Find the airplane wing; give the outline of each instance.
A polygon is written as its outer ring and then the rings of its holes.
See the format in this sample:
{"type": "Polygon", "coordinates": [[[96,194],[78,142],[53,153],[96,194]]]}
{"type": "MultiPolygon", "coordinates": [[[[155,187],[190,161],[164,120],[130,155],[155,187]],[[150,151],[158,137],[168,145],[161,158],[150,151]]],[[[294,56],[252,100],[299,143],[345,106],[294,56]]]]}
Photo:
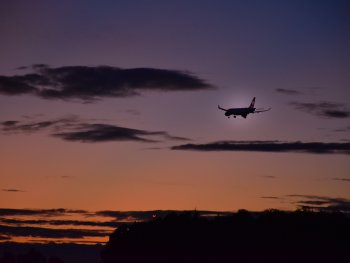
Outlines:
{"type": "Polygon", "coordinates": [[[225,111],[227,111],[227,109],[221,108],[218,104],[218,109],[225,111]]]}
{"type": "Polygon", "coordinates": [[[271,110],[271,108],[267,108],[269,109],[258,109],[253,112],[253,113],[257,113],[264,112],[271,110]]]}

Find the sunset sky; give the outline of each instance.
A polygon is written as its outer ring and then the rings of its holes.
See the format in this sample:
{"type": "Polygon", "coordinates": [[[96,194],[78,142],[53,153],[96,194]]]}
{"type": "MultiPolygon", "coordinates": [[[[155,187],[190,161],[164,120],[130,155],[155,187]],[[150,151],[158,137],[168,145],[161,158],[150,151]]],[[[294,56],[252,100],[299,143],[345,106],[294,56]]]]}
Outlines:
{"type": "Polygon", "coordinates": [[[301,205],[344,206],[350,207],[350,48],[350,5],[348,0],[299,1],[273,0],[224,1],[182,0],[173,1],[155,0],[144,1],[128,0],[106,1],[30,1],[6,0],[0,2],[0,207],[15,209],[80,209],[88,211],[190,210],[234,211],[241,208],[257,211],[269,208],[294,209],[301,205]],[[229,119],[216,107],[247,107],[255,95],[257,108],[273,108],[268,112],[229,119]]]}

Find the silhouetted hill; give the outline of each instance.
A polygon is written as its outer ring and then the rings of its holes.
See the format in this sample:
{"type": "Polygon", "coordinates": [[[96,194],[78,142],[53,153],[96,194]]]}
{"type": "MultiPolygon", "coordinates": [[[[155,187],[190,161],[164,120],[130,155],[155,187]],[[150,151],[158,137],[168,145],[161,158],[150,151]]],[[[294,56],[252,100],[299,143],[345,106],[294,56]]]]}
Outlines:
{"type": "Polygon", "coordinates": [[[350,262],[349,250],[350,246],[350,215],[339,213],[307,212],[306,211],[286,212],[272,210],[259,213],[252,213],[243,210],[228,216],[219,216],[211,218],[201,217],[195,212],[178,214],[174,213],[162,218],[147,222],[135,223],[131,225],[122,225],[111,235],[108,243],[102,252],[102,263],[153,262],[240,262],[277,262],[281,263],[296,262],[330,262],[335,263],[350,262]]]}

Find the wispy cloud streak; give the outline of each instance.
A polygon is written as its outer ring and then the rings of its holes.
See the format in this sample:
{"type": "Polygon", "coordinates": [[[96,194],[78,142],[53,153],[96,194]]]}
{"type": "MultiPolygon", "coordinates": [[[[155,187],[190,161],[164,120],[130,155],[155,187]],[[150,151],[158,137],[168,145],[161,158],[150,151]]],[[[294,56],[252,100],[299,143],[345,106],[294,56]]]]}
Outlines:
{"type": "Polygon", "coordinates": [[[333,178],[333,180],[337,181],[350,182],[350,178],[333,178]]]}
{"type": "Polygon", "coordinates": [[[113,124],[95,123],[88,123],[80,119],[76,116],[72,116],[53,120],[37,121],[25,121],[9,120],[0,123],[2,133],[9,135],[20,133],[30,133],[42,131],[48,131],[50,135],[68,141],[86,142],[91,143],[102,142],[121,141],[152,142],[157,142],[165,140],[180,141],[189,141],[190,139],[185,137],[175,136],[165,131],[149,131],[140,129],[136,129],[118,126],[113,124]]]}
{"type": "Polygon", "coordinates": [[[314,115],[323,117],[328,118],[349,118],[350,116],[350,110],[345,106],[347,105],[340,103],[324,102],[312,103],[296,102],[292,102],[289,104],[293,106],[297,109],[314,115]]]}
{"type": "Polygon", "coordinates": [[[83,226],[104,227],[114,227],[114,228],[120,225],[121,224],[115,221],[93,221],[71,220],[29,220],[6,218],[0,218],[0,223],[4,223],[10,225],[42,225],[63,226],[83,226]]]}
{"type": "Polygon", "coordinates": [[[313,142],[302,142],[298,141],[294,142],[266,141],[220,141],[216,142],[202,144],[185,144],[171,147],[172,150],[188,150],[209,152],[210,151],[233,151],[231,152],[240,151],[265,152],[291,152],[300,153],[323,154],[350,154],[350,143],[346,142],[342,143],[335,143],[313,142]]]}
{"type": "Polygon", "coordinates": [[[301,199],[296,202],[296,203],[300,208],[307,209],[313,209],[323,211],[328,211],[332,212],[335,211],[350,212],[350,199],[334,197],[323,196],[309,195],[303,195],[295,194],[293,195],[287,195],[287,197],[296,198],[301,199]]]}
{"type": "Polygon", "coordinates": [[[11,188],[12,189],[1,189],[1,191],[6,192],[14,192],[15,193],[20,192],[24,192],[24,191],[19,189],[15,189],[11,188]]]}
{"type": "Polygon", "coordinates": [[[278,88],[274,90],[276,91],[283,94],[288,95],[300,95],[301,93],[302,92],[292,89],[288,89],[278,88]]]}
{"type": "Polygon", "coordinates": [[[100,231],[93,230],[71,229],[55,229],[36,227],[28,227],[12,226],[8,226],[0,225],[0,232],[6,235],[16,236],[29,237],[53,238],[74,238],[76,239],[86,237],[103,237],[110,233],[110,231],[106,231],[98,230],[100,231]]]}
{"type": "Polygon", "coordinates": [[[73,131],[67,131],[53,134],[53,136],[61,138],[68,141],[93,142],[121,141],[127,141],[150,142],[157,142],[158,140],[152,138],[152,136],[160,136],[166,139],[175,140],[187,140],[189,139],[174,136],[170,135],[166,132],[162,131],[149,131],[129,128],[112,125],[102,124],[82,124],[77,130],[73,131]]]}
{"type": "Polygon", "coordinates": [[[75,210],[59,208],[57,209],[20,209],[4,208],[0,208],[0,216],[39,216],[37,215],[44,216],[56,216],[68,214],[84,214],[88,213],[87,211],[83,210],[75,210]]]}

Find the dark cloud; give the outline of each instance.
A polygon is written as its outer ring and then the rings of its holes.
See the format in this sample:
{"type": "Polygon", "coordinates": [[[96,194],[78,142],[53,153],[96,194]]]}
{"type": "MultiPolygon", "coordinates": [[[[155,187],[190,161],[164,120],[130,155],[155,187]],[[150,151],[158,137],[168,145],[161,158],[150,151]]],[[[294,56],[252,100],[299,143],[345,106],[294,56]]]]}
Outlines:
{"type": "Polygon", "coordinates": [[[274,90],[276,91],[283,94],[288,95],[299,95],[302,93],[298,91],[293,89],[288,89],[278,88],[274,90]]]}
{"type": "Polygon", "coordinates": [[[48,68],[51,67],[47,64],[34,64],[30,67],[30,66],[26,68],[30,68],[31,68],[35,70],[39,70],[48,68]]]}
{"type": "Polygon", "coordinates": [[[24,237],[43,238],[54,238],[58,240],[64,238],[81,239],[87,237],[105,237],[112,231],[108,229],[119,227],[120,223],[115,221],[103,221],[97,220],[95,213],[83,210],[59,209],[6,209],[0,209],[0,233],[8,236],[11,238],[18,236],[24,237]],[[88,220],[81,220],[79,219],[67,220],[68,217],[79,218],[91,218],[88,220]],[[62,220],[57,218],[61,217],[65,218],[62,220]]]}
{"type": "MultiPolygon", "coordinates": [[[[84,210],[54,209],[40,210],[32,209],[0,209],[0,234],[9,238],[18,237],[31,237],[36,238],[36,242],[40,238],[47,242],[46,238],[53,238],[57,241],[62,241],[59,239],[68,238],[77,239],[80,243],[85,241],[80,239],[90,237],[106,237],[111,233],[112,229],[118,227],[122,224],[129,223],[133,223],[137,221],[147,221],[156,218],[162,218],[170,214],[179,213],[184,211],[165,210],[143,211],[110,211],[88,212],[84,210]],[[83,220],[60,220],[56,218],[59,216],[71,216],[72,212],[76,216],[80,216],[91,218],[87,221],[83,220]],[[109,218],[108,221],[100,221],[100,217],[104,217],[109,218]]],[[[200,216],[217,216],[219,212],[207,211],[197,211],[200,216]]],[[[226,214],[230,212],[220,212],[221,215],[226,214]]],[[[94,240],[92,243],[96,243],[94,240]]]]}
{"type": "Polygon", "coordinates": [[[24,70],[28,69],[28,66],[20,66],[15,69],[19,70],[24,70]]]}
{"type": "Polygon", "coordinates": [[[0,123],[3,126],[1,130],[6,133],[9,134],[20,132],[30,133],[32,132],[36,132],[50,128],[52,128],[55,130],[65,129],[74,126],[79,123],[79,121],[78,117],[74,116],[71,116],[54,120],[36,121],[19,121],[11,120],[5,121],[0,123]]]}
{"type": "Polygon", "coordinates": [[[267,175],[262,177],[266,178],[271,179],[276,179],[276,176],[267,175]]]}
{"type": "Polygon", "coordinates": [[[263,196],[259,198],[266,199],[282,199],[280,197],[272,196],[263,196]]]}
{"type": "Polygon", "coordinates": [[[350,130],[350,126],[346,127],[333,130],[335,132],[349,132],[350,130]]]}
{"type": "Polygon", "coordinates": [[[12,127],[17,126],[15,125],[19,122],[17,121],[5,121],[0,123],[5,127],[12,127]]]}
{"type": "Polygon", "coordinates": [[[175,136],[171,135],[166,132],[162,132],[164,133],[162,134],[164,137],[166,139],[178,141],[191,141],[191,139],[185,137],[175,136]]]}
{"type": "Polygon", "coordinates": [[[186,140],[186,138],[178,137],[169,135],[167,132],[161,131],[148,131],[128,128],[105,124],[84,124],[79,127],[78,130],[58,133],[53,134],[53,136],[61,138],[68,141],[94,142],[119,141],[128,141],[151,142],[157,142],[158,140],[148,138],[151,136],[161,136],[167,139],[176,140],[186,140]]]}
{"type": "Polygon", "coordinates": [[[336,103],[327,102],[311,103],[295,102],[291,102],[290,105],[294,106],[296,109],[315,115],[328,118],[346,118],[350,117],[350,110],[344,105],[346,104],[336,103]]]}
{"type": "Polygon", "coordinates": [[[326,211],[333,212],[337,211],[346,212],[350,212],[350,199],[342,198],[337,198],[324,196],[304,195],[290,195],[286,196],[289,197],[301,199],[296,202],[299,208],[306,209],[312,209],[320,211],[326,211]]]}
{"type": "Polygon", "coordinates": [[[153,216],[156,215],[159,217],[161,217],[168,214],[172,212],[173,211],[164,210],[144,211],[116,211],[107,210],[103,211],[100,211],[96,212],[96,215],[114,218],[119,221],[142,221],[152,219],[153,216]]]}
{"type": "MultiPolygon", "coordinates": [[[[0,208],[0,222],[15,224],[41,224],[64,225],[78,225],[113,226],[121,221],[139,221],[152,219],[154,215],[161,217],[165,216],[172,213],[180,213],[185,211],[169,210],[160,210],[138,211],[119,211],[107,210],[94,212],[90,212],[85,210],[74,210],[59,208],[61,209],[16,209],[0,208]],[[90,217],[100,216],[105,217],[110,217],[114,219],[113,221],[102,222],[98,221],[65,220],[61,220],[51,219],[54,216],[66,216],[70,214],[75,214],[90,217]],[[50,217],[50,220],[44,219],[46,220],[38,219],[33,220],[14,218],[18,216],[50,217]],[[9,216],[12,218],[4,218],[9,216]]],[[[214,215],[218,213],[217,211],[196,211],[202,215],[214,215]]]]}
{"type": "Polygon", "coordinates": [[[91,221],[69,220],[26,220],[16,219],[0,218],[0,223],[3,223],[7,225],[42,225],[63,226],[84,226],[105,227],[112,227],[114,228],[120,225],[120,223],[113,221],[102,222],[100,221],[91,221]]]}
{"type": "Polygon", "coordinates": [[[27,124],[20,125],[19,122],[15,121],[8,121],[2,126],[4,126],[3,131],[8,132],[13,132],[17,131],[26,132],[35,132],[41,130],[42,130],[55,124],[54,122],[48,121],[42,122],[38,122],[27,124]]]}
{"type": "MultiPolygon", "coordinates": [[[[153,217],[162,218],[170,214],[187,212],[186,211],[172,210],[162,210],[140,211],[115,211],[105,210],[107,211],[102,211],[96,212],[96,215],[114,218],[118,221],[128,221],[132,222],[139,221],[146,221],[151,219],[155,219],[153,217]]],[[[196,211],[199,215],[208,217],[218,215],[231,214],[231,212],[206,211],[196,211]]]]}
{"type": "Polygon", "coordinates": [[[350,182],[350,178],[333,178],[333,180],[346,182],[350,182]]]}
{"type": "Polygon", "coordinates": [[[96,230],[74,229],[56,229],[36,227],[7,226],[0,225],[0,233],[7,235],[15,236],[30,237],[53,238],[82,238],[90,236],[91,237],[103,237],[109,234],[111,231],[96,230]]]}
{"type": "Polygon", "coordinates": [[[182,137],[173,136],[163,131],[150,131],[135,129],[127,128],[113,125],[105,124],[83,124],[79,126],[79,127],[72,131],[67,131],[53,134],[53,136],[61,138],[68,141],[93,142],[121,141],[128,141],[151,142],[158,142],[158,139],[153,139],[154,136],[162,137],[169,140],[190,140],[182,137]]]}
{"type": "Polygon", "coordinates": [[[134,116],[140,116],[141,114],[141,112],[137,110],[131,109],[129,109],[125,111],[127,113],[134,116]]]}
{"type": "Polygon", "coordinates": [[[155,142],[158,142],[162,140],[187,141],[191,139],[172,135],[164,131],[149,131],[118,126],[110,124],[92,123],[87,123],[75,116],[68,117],[54,120],[40,121],[25,121],[23,122],[11,120],[0,123],[2,126],[2,131],[6,134],[11,134],[21,132],[37,132],[43,130],[48,130],[51,132],[51,136],[60,138],[67,141],[94,142],[121,141],[155,142]]]}
{"type": "Polygon", "coordinates": [[[37,89],[33,86],[29,84],[31,76],[30,78],[29,74],[27,77],[28,79],[29,80],[25,81],[26,78],[21,77],[17,76],[8,77],[4,76],[0,76],[0,94],[9,95],[17,95],[35,93],[37,89]]]}
{"type": "Polygon", "coordinates": [[[18,209],[4,208],[0,208],[0,216],[37,216],[41,215],[44,216],[53,216],[64,215],[74,213],[81,214],[85,214],[89,212],[82,210],[73,210],[60,208],[58,209],[18,209]]]}
{"type": "Polygon", "coordinates": [[[8,236],[2,235],[0,235],[0,241],[7,241],[12,239],[8,236]]]}
{"type": "Polygon", "coordinates": [[[294,152],[301,153],[324,154],[350,154],[350,143],[334,143],[312,142],[291,142],[269,141],[220,141],[204,144],[185,144],[171,147],[172,150],[183,150],[206,151],[243,151],[266,152],[294,152]]]}
{"type": "Polygon", "coordinates": [[[204,81],[190,73],[184,71],[148,68],[141,68],[123,69],[115,67],[105,66],[87,67],[89,66],[69,66],[53,68],[43,64],[31,66],[35,73],[22,75],[8,76],[0,76],[0,94],[9,95],[30,94],[49,99],[77,99],[87,101],[93,101],[105,97],[128,97],[138,95],[142,92],[147,90],[162,91],[194,91],[214,88],[204,81]]]}
{"type": "MultiPolygon", "coordinates": [[[[180,214],[185,211],[167,210],[139,211],[105,211],[91,212],[83,210],[55,209],[38,210],[36,209],[0,209],[0,240],[9,241],[14,241],[19,237],[27,241],[40,242],[46,243],[51,242],[65,243],[68,239],[74,239],[75,242],[82,243],[88,242],[94,244],[101,242],[101,240],[107,240],[108,236],[112,233],[113,229],[117,228],[122,224],[131,224],[137,222],[142,222],[152,220],[156,218],[163,218],[171,214],[180,214]],[[72,216],[73,220],[65,219],[72,216]],[[106,218],[106,221],[100,219],[102,217],[106,218]]],[[[198,215],[206,217],[212,217],[220,215],[225,215],[232,214],[228,212],[201,211],[197,211],[198,215]]]]}
{"type": "MultiPolygon", "coordinates": [[[[139,211],[113,211],[109,210],[93,212],[89,212],[84,210],[54,209],[41,210],[33,209],[4,209],[0,209],[0,224],[24,226],[33,225],[37,225],[68,226],[85,226],[108,227],[118,227],[121,223],[150,220],[154,218],[154,216],[159,217],[163,217],[173,213],[180,213],[185,211],[169,210],[161,210],[139,211]],[[99,217],[106,217],[113,218],[113,220],[106,221],[102,221],[90,219],[89,221],[77,220],[59,220],[55,218],[58,216],[67,216],[73,214],[78,216],[82,216],[90,218],[99,217]],[[30,215],[33,219],[27,219],[30,215]],[[49,219],[43,219],[43,217],[49,217],[49,219]]],[[[197,211],[199,215],[209,216],[218,214],[218,211],[197,211]]],[[[226,212],[219,212],[222,214],[226,212]]]]}
{"type": "Polygon", "coordinates": [[[2,189],[2,191],[7,192],[25,192],[23,190],[17,189],[2,189]]]}

